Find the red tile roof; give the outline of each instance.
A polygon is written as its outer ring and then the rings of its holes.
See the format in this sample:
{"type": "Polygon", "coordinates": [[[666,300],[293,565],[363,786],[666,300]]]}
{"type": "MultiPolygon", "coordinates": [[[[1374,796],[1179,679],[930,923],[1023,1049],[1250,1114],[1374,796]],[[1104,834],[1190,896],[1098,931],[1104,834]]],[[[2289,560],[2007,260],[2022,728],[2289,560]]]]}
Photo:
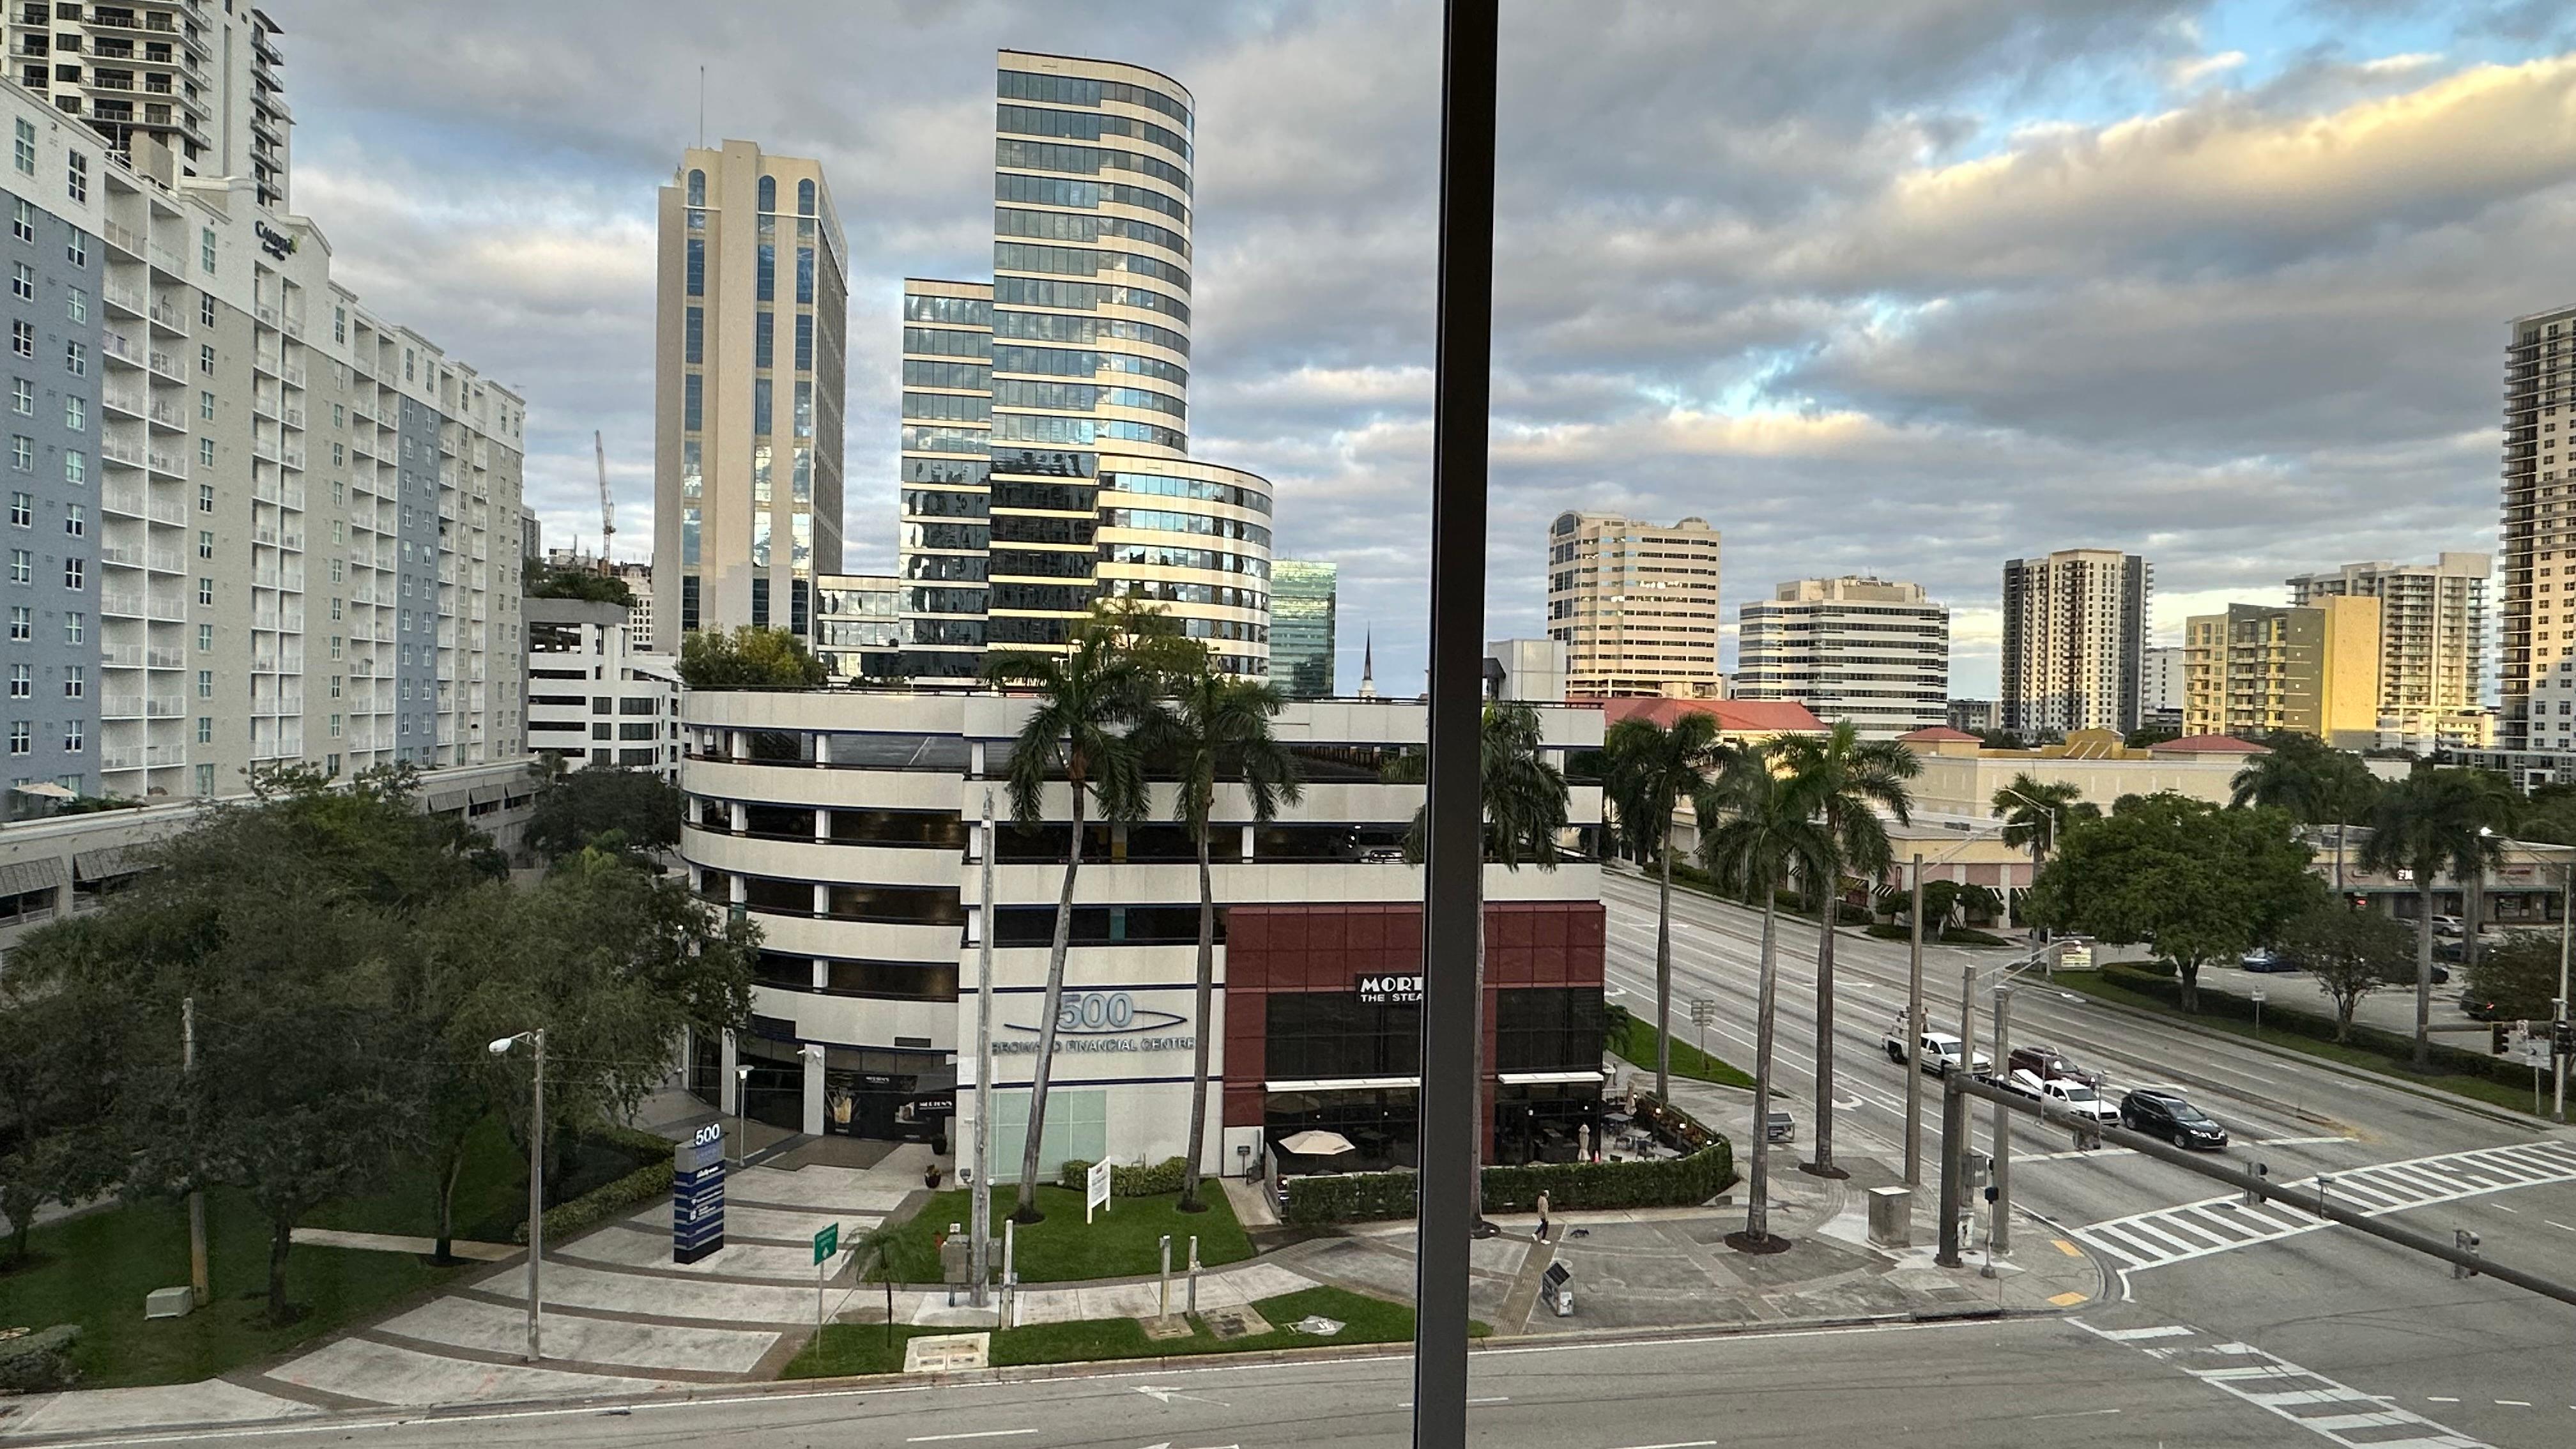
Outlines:
{"type": "Polygon", "coordinates": [[[1824,733],[1828,727],[1805,706],[1794,702],[1721,699],[1674,699],[1641,697],[1611,699],[1604,702],[1606,724],[1614,725],[1630,718],[1643,718],[1665,728],[1688,713],[1701,713],[1714,716],[1724,731],[1740,733],[1824,733]]]}
{"type": "Polygon", "coordinates": [[[2150,746],[2150,753],[2207,754],[2258,754],[2271,753],[2268,747],[2223,734],[2204,734],[2160,742],[2150,746]]]}
{"type": "Polygon", "coordinates": [[[1979,736],[1945,726],[1934,726],[1916,730],[1899,736],[1897,741],[1930,743],[1949,742],[1979,742],[1979,736]]]}

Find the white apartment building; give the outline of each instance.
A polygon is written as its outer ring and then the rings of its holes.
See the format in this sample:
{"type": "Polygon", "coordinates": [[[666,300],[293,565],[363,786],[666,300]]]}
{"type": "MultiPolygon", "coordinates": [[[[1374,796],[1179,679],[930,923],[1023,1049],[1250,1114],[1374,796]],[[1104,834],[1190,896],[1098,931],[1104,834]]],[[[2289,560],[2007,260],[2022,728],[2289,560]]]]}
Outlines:
{"type": "Polygon", "coordinates": [[[2482,708],[2485,682],[2488,583],[2494,561],[2488,554],[2445,551],[2430,565],[2378,561],[2347,564],[2338,569],[2300,575],[2287,580],[2294,607],[2337,595],[2369,596],[2380,600],[2381,691],[2379,729],[2384,736],[2437,737],[2462,714],[2482,708]]]}
{"type": "Polygon", "coordinates": [[[2503,637],[2499,673],[2500,717],[2499,744],[2508,751],[2527,748],[2530,734],[2526,716],[2532,689],[2563,658],[2576,654],[2576,587],[2565,586],[2576,573],[2576,305],[2516,317],[2509,323],[2502,470],[2503,637]]]}
{"type": "Polygon", "coordinates": [[[2077,729],[2105,728],[2127,733],[2140,725],[2142,657],[2148,626],[2153,570],[2142,558],[2113,550],[2072,549],[2040,557],[2007,560],[2003,570],[2004,631],[2001,658],[2001,727],[2027,738],[2059,736],[2077,729]]]}
{"type": "Polygon", "coordinates": [[[1789,582],[1777,586],[1773,599],[1746,602],[1741,608],[1737,668],[1727,688],[1732,699],[1799,702],[1828,724],[1849,720],[1864,738],[1890,738],[1946,723],[1948,708],[1949,621],[1946,607],[1929,600],[1920,585],[1851,575],[1789,582]]]}
{"type": "Polygon", "coordinates": [[[652,581],[652,566],[648,563],[627,563],[613,565],[613,574],[626,584],[633,602],[628,611],[626,626],[629,650],[640,653],[663,652],[676,656],[678,647],[676,638],[669,650],[659,650],[654,628],[652,581]]]}
{"type": "Polygon", "coordinates": [[[283,210],[287,205],[291,117],[277,72],[285,60],[277,38],[283,30],[262,8],[203,0],[131,0],[89,5],[13,0],[0,10],[0,33],[8,52],[8,79],[49,102],[60,114],[87,122],[116,158],[162,177],[248,177],[256,206],[283,210]]]}
{"type": "Polygon", "coordinates": [[[2140,728],[2182,729],[2186,696],[2186,663],[2188,651],[2183,645],[2144,648],[2141,655],[2140,728]]]}
{"type": "Polygon", "coordinates": [[[1548,634],[1567,645],[1567,698],[1606,698],[1637,696],[1716,698],[1724,693],[1720,662],[1720,534],[1699,517],[1687,517],[1667,527],[1609,514],[1566,512],[1551,523],[1549,545],[1548,634]]]}
{"type": "Polygon", "coordinates": [[[523,601],[526,622],[528,739],[532,753],[559,759],[572,770],[593,764],[652,769],[668,778],[676,775],[679,752],[679,682],[676,658],[632,649],[628,612],[613,603],[532,598],[523,601]]]}

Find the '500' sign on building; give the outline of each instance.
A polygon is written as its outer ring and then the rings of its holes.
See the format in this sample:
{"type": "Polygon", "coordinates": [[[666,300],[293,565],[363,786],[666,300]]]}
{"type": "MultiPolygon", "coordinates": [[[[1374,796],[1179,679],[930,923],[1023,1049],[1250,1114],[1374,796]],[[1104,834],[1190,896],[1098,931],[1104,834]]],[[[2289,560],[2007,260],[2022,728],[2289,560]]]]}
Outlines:
{"type": "MultiPolygon", "coordinates": [[[[1058,1050],[1072,1052],[1145,1052],[1194,1049],[1195,1035],[1175,1030],[1188,1024],[1180,1014],[1137,1006],[1128,991],[1106,992],[1069,992],[1063,997],[1056,1023],[1058,1050]]],[[[993,1042],[996,1053],[1036,1053],[1038,1026],[1030,1024],[1009,1023],[1007,1029],[1023,1036],[993,1042]]]]}

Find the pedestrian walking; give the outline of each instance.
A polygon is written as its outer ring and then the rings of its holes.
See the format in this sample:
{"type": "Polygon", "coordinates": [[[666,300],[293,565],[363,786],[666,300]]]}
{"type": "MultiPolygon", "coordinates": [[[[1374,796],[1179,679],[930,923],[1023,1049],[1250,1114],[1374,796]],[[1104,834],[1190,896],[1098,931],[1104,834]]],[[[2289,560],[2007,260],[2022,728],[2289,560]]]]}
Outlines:
{"type": "Polygon", "coordinates": [[[1549,1222],[1550,1204],[1548,1194],[1542,1190],[1537,1197],[1536,1208],[1538,1219],[1535,1241],[1545,1242],[1549,1234],[1549,1222]]]}

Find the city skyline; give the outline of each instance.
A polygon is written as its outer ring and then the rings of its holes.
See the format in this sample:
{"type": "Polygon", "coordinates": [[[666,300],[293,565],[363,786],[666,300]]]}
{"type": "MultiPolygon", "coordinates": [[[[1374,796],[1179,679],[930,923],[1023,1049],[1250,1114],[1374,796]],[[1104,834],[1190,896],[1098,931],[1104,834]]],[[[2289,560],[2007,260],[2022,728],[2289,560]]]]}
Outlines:
{"type": "MultiPolygon", "coordinates": [[[[1537,530],[1564,507],[1708,518],[1729,535],[1727,615],[1783,579],[1864,571],[1914,579],[1954,607],[1955,692],[1992,694],[2001,613],[1989,579],[2000,559],[2080,543],[2146,553],[2160,565],[2157,642],[2177,642],[2182,619],[2334,561],[2495,548],[2495,327],[2553,303],[2546,264],[2575,202],[2547,115],[2576,80],[2563,16],[2520,34],[2479,9],[2384,6],[2359,19],[2148,4],[2075,23],[1973,15],[1950,27],[1897,7],[1865,53],[1834,57],[1835,84],[1807,86],[1792,29],[1739,28],[1716,54],[1667,13],[1575,25],[1535,10],[1505,26],[1505,86],[1531,98],[1506,136],[1503,211],[1586,217],[1584,280],[1560,287],[1562,233],[1504,229],[1491,636],[1540,633],[1544,599],[1537,530]],[[1641,145],[1606,171],[1590,143],[1542,134],[1535,119],[1569,105],[1641,145]],[[2266,148],[2310,130],[2342,139],[2351,162],[2284,179],[2266,148]],[[2020,216],[2056,240],[2003,254],[2020,216]],[[2190,137],[2205,137],[2218,171],[2180,167],[2190,137]],[[1726,144],[1675,153],[1652,137],[1715,134],[1726,144]],[[1822,487],[1849,490],[1826,535],[1815,502],[1822,487]],[[2078,183],[2047,200],[2032,183],[2062,164],[2078,183]],[[1642,291],[1661,299],[1643,319],[1612,301],[1642,291]],[[1676,87],[1688,74],[1744,76],[1744,85],[1676,87]],[[2314,206],[2275,208],[2280,184],[2299,184],[2314,206]],[[2465,170],[2407,157],[2477,154],[2465,170]]],[[[819,17],[800,53],[708,72],[705,134],[820,158],[843,192],[875,198],[853,227],[847,568],[890,569],[900,276],[968,274],[989,256],[990,55],[1003,45],[1113,57],[1188,77],[1204,108],[1201,288],[1228,301],[1201,331],[1194,445],[1278,484],[1282,554],[1340,560],[1347,613],[1378,620],[1381,685],[1419,688],[1421,565],[1386,541],[1417,529],[1427,485],[1430,86],[1398,83],[1436,72],[1431,10],[1241,16],[1168,6],[1059,14],[1037,7],[819,17]]],[[[698,130],[694,28],[577,5],[473,18],[481,43],[529,55],[593,50],[605,29],[617,57],[539,91],[480,73],[450,96],[387,64],[417,21],[278,6],[300,80],[296,191],[391,309],[444,326],[533,398],[530,495],[554,544],[597,535],[588,431],[605,431],[626,546],[647,535],[651,193],[698,130]]]]}

